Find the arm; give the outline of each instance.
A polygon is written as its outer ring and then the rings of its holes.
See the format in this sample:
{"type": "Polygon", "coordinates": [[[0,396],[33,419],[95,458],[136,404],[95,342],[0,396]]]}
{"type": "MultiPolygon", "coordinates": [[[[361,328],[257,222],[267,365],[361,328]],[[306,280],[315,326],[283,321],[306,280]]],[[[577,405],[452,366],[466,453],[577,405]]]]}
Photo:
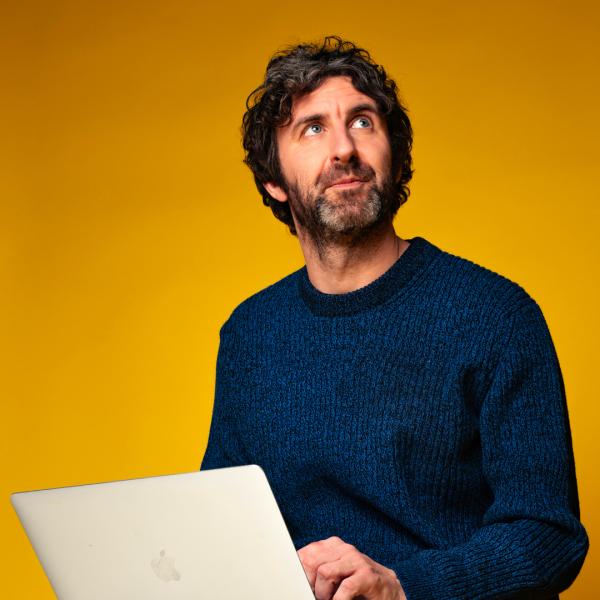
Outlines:
{"type": "Polygon", "coordinates": [[[578,574],[588,549],[588,538],[579,520],[578,499],[570,431],[562,376],[550,334],[541,311],[536,303],[529,299],[512,314],[508,337],[502,341],[500,357],[481,407],[480,424],[483,470],[495,499],[485,514],[480,527],[466,543],[446,549],[424,550],[390,567],[395,571],[409,600],[472,600],[518,598],[541,599],[550,597],[567,588],[578,574]]]}
{"type": "Polygon", "coordinates": [[[235,346],[234,337],[228,328],[227,321],[220,330],[220,343],[217,359],[215,393],[214,404],[208,443],[201,465],[200,470],[205,470],[247,464],[243,461],[236,424],[237,396],[235,392],[239,387],[239,371],[236,367],[236,359],[239,353],[235,346]]]}

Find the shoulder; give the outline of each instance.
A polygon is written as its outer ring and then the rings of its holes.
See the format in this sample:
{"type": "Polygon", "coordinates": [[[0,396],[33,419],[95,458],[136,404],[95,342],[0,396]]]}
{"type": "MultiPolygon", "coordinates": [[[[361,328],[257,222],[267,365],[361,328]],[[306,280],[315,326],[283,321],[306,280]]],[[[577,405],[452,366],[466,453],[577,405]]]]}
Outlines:
{"type": "Polygon", "coordinates": [[[480,313],[483,311],[493,316],[511,319],[514,314],[528,307],[531,308],[538,305],[523,284],[506,275],[495,271],[473,260],[441,249],[430,273],[430,285],[435,285],[442,293],[447,301],[453,308],[468,312],[470,310],[480,313]]]}
{"type": "Polygon", "coordinates": [[[447,251],[441,251],[428,274],[426,285],[431,287],[424,292],[433,298],[432,305],[441,328],[446,334],[455,335],[464,340],[466,345],[476,349],[476,353],[493,371],[501,356],[511,352],[517,362],[524,360],[523,356],[545,356],[544,361],[553,360],[553,342],[547,322],[538,302],[521,283],[506,275],[495,271],[472,260],[447,251]]]}
{"type": "Polygon", "coordinates": [[[237,305],[221,328],[221,334],[228,333],[241,329],[247,329],[262,323],[268,322],[283,310],[288,309],[298,300],[298,279],[302,269],[299,269],[250,296],[237,305]]]}

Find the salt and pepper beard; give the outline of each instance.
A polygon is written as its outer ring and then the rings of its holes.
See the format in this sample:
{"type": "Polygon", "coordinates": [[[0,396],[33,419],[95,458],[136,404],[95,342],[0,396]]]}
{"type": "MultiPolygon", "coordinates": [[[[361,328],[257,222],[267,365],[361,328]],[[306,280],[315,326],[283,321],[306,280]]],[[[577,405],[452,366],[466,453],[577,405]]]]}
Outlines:
{"type": "Polygon", "coordinates": [[[321,257],[332,246],[354,247],[362,244],[386,222],[392,219],[392,206],[397,194],[393,178],[389,173],[379,187],[375,182],[375,173],[372,168],[360,162],[343,167],[338,167],[317,179],[317,185],[323,189],[343,177],[354,177],[367,180],[363,185],[355,189],[329,190],[338,196],[335,200],[327,197],[326,193],[314,194],[301,189],[296,183],[292,184],[286,183],[286,190],[291,211],[303,232],[312,239],[321,257]],[[369,186],[365,199],[363,186],[369,186]]]}

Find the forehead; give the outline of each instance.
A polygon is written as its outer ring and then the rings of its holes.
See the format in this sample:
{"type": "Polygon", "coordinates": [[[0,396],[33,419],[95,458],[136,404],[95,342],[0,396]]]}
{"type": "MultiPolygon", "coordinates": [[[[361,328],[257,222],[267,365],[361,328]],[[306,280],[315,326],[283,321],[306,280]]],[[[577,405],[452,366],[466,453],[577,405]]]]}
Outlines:
{"type": "Polygon", "coordinates": [[[302,115],[315,112],[322,113],[338,110],[342,112],[360,103],[370,103],[375,105],[373,99],[355,88],[349,76],[334,76],[326,78],[320,86],[311,92],[296,99],[294,99],[292,107],[292,121],[302,115]]]}

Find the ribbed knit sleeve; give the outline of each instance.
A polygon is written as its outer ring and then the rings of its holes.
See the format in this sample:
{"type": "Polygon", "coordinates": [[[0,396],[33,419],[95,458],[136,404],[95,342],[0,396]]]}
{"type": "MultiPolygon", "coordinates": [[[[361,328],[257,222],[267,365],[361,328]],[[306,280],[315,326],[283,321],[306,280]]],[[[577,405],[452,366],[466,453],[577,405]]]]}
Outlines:
{"type": "Polygon", "coordinates": [[[230,401],[237,396],[234,392],[239,380],[235,372],[237,350],[234,336],[229,330],[229,321],[222,326],[220,333],[220,341],[217,359],[214,405],[208,443],[200,469],[205,470],[235,466],[247,463],[242,459],[237,430],[237,415],[239,407],[230,401]]]}
{"type": "Polygon", "coordinates": [[[498,337],[498,361],[481,405],[480,430],[484,476],[493,494],[493,501],[484,515],[481,526],[466,543],[448,548],[421,550],[389,567],[393,568],[402,584],[408,600],[472,600],[518,598],[539,599],[551,597],[567,588],[578,574],[588,549],[588,538],[580,522],[571,437],[562,376],[553,343],[542,313],[535,301],[529,299],[506,317],[502,335],[498,337]]]}

